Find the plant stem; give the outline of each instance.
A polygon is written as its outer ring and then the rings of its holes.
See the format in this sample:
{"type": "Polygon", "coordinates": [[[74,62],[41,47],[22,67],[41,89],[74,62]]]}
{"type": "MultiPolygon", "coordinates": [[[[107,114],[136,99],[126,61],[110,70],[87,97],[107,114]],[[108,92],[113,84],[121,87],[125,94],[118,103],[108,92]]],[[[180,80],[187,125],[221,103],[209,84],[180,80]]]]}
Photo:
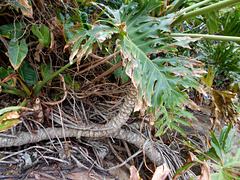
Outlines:
{"type": "Polygon", "coordinates": [[[183,9],[179,12],[181,14],[185,12],[187,12],[196,8],[200,7],[209,2],[212,2],[214,0],[206,0],[195,4],[183,9]]]}
{"type": "Polygon", "coordinates": [[[55,72],[51,75],[35,86],[33,89],[34,94],[37,95],[43,86],[49,81],[55,77],[69,67],[73,64],[76,63],[77,59],[76,57],[75,59],[74,59],[72,64],[69,63],[67,64],[63,67],[62,68],[55,72]]]}
{"type": "Polygon", "coordinates": [[[198,34],[182,33],[171,33],[171,36],[174,37],[183,37],[188,36],[192,38],[202,38],[210,40],[216,40],[225,41],[229,41],[240,42],[240,37],[232,36],[228,36],[214,35],[202,34],[198,34]]]}
{"type": "Polygon", "coordinates": [[[178,17],[171,25],[172,27],[177,24],[188,19],[201,15],[214,11],[218,10],[222,8],[236,4],[240,3],[239,2],[239,0],[224,0],[226,1],[221,1],[217,3],[201,8],[190,12],[178,17]]]}

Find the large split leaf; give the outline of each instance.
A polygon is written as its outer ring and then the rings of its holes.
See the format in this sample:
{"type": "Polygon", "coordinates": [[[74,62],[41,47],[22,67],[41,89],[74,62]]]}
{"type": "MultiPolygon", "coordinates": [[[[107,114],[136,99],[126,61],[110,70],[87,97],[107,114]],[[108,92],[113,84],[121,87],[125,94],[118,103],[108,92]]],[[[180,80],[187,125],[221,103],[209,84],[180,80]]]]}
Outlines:
{"type": "Polygon", "coordinates": [[[10,43],[9,44],[8,50],[9,56],[10,61],[14,69],[17,70],[20,66],[22,62],[26,56],[28,52],[28,47],[26,43],[26,39],[22,39],[19,45],[19,41],[14,39],[11,39],[10,43]]]}
{"type": "Polygon", "coordinates": [[[87,55],[93,48],[93,44],[96,43],[101,47],[101,43],[105,41],[107,39],[112,37],[112,33],[113,34],[118,32],[118,29],[114,27],[111,27],[103,25],[96,25],[96,26],[91,29],[92,30],[87,30],[82,28],[78,29],[75,30],[76,34],[69,40],[67,45],[64,47],[66,48],[73,45],[72,50],[69,60],[71,64],[72,63],[75,56],[77,56],[77,63],[79,64],[82,57],[87,55]]]}
{"type": "MultiPolygon", "coordinates": [[[[127,31],[128,37],[124,36],[121,47],[123,52],[124,61],[127,66],[126,72],[130,76],[137,87],[139,86],[140,98],[143,98],[147,106],[151,106],[154,110],[164,102],[166,106],[173,110],[175,106],[187,101],[186,99],[187,95],[180,90],[179,85],[186,87],[196,87],[196,82],[192,76],[191,72],[193,65],[186,67],[187,64],[192,64],[191,60],[180,58],[179,59],[173,58],[159,58],[151,60],[148,55],[154,52],[163,51],[176,50],[174,47],[177,43],[182,44],[179,42],[170,44],[170,37],[165,33],[170,33],[170,25],[173,20],[173,15],[157,18],[147,16],[148,12],[161,5],[161,2],[155,1],[148,1],[141,9],[137,8],[131,11],[125,10],[121,15],[121,20],[126,20],[127,31]]],[[[184,44],[186,44],[186,39],[184,39],[184,44]]],[[[187,42],[191,42],[190,38],[187,42]]],[[[200,65],[195,61],[196,65],[200,65]]]]}
{"type": "MultiPolygon", "coordinates": [[[[188,43],[197,39],[185,38],[178,39],[177,41],[170,38],[170,25],[174,18],[174,14],[170,14],[167,16],[158,18],[149,16],[149,13],[153,10],[161,6],[162,1],[148,0],[141,8],[134,2],[132,2],[126,6],[122,6],[119,10],[113,10],[107,7],[106,7],[106,14],[115,26],[119,28],[119,33],[122,38],[119,44],[122,53],[123,63],[126,68],[126,72],[136,87],[138,87],[139,93],[138,101],[134,109],[144,111],[150,106],[154,117],[159,109],[161,109],[160,113],[163,113],[162,120],[157,125],[163,126],[167,124],[169,128],[178,130],[181,134],[185,135],[182,129],[177,126],[175,122],[178,122],[186,125],[187,123],[179,118],[179,114],[183,114],[183,110],[176,107],[187,101],[187,94],[182,91],[183,88],[196,87],[197,82],[195,81],[194,76],[198,74],[193,68],[202,64],[201,63],[192,59],[176,58],[172,57],[151,59],[149,58],[152,53],[175,51],[177,46],[188,47],[188,43]]],[[[160,134],[164,132],[160,129],[158,133],[160,134]]],[[[99,4],[97,4],[102,7],[104,5],[99,4]]],[[[161,117],[158,114],[156,117],[161,117]]]]}

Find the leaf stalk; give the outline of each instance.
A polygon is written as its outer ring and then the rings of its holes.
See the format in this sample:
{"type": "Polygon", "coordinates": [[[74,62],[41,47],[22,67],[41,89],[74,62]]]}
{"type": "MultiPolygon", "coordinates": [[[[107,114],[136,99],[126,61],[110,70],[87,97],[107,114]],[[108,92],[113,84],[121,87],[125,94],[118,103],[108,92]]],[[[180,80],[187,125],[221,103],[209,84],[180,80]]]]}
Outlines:
{"type": "Polygon", "coordinates": [[[209,40],[214,40],[225,41],[229,41],[240,42],[240,37],[233,36],[229,36],[215,35],[202,34],[198,34],[182,33],[171,33],[171,36],[174,37],[184,37],[188,36],[192,38],[201,38],[209,40]]]}
{"type": "Polygon", "coordinates": [[[228,6],[230,6],[240,3],[239,0],[224,0],[226,1],[221,1],[217,3],[201,8],[190,12],[178,17],[171,25],[172,27],[177,24],[188,19],[193,18],[197,16],[205,14],[210,12],[220,10],[218,9],[224,8],[228,6]]]}
{"type": "Polygon", "coordinates": [[[57,71],[52,74],[41,82],[34,87],[33,90],[34,94],[37,95],[41,89],[47,82],[51,80],[62,72],[73,64],[76,63],[77,59],[76,57],[75,59],[74,59],[72,64],[69,63],[67,64],[63,67],[57,71]]]}

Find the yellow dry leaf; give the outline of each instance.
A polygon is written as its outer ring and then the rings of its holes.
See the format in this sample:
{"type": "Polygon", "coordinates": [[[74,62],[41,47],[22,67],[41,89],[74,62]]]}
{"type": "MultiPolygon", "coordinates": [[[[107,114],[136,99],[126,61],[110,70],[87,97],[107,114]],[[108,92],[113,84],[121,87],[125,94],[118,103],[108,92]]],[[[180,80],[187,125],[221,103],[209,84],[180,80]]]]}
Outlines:
{"type": "Polygon", "coordinates": [[[210,175],[210,169],[208,165],[204,159],[204,164],[202,166],[201,171],[201,175],[199,180],[211,180],[210,175]]]}
{"type": "Polygon", "coordinates": [[[28,17],[32,19],[33,19],[33,11],[32,7],[29,3],[28,0],[19,0],[20,4],[26,9],[25,11],[22,7],[21,10],[24,16],[28,17]]]}
{"type": "Polygon", "coordinates": [[[139,174],[137,170],[134,166],[131,166],[130,169],[130,176],[129,180],[142,180],[142,179],[139,174]]]}
{"type": "Polygon", "coordinates": [[[165,180],[171,170],[169,169],[165,163],[164,164],[158,167],[157,168],[152,178],[152,180],[165,180]]]}
{"type": "Polygon", "coordinates": [[[0,122],[2,122],[9,119],[17,119],[21,116],[15,111],[13,111],[8,113],[4,116],[4,117],[0,122]]]}

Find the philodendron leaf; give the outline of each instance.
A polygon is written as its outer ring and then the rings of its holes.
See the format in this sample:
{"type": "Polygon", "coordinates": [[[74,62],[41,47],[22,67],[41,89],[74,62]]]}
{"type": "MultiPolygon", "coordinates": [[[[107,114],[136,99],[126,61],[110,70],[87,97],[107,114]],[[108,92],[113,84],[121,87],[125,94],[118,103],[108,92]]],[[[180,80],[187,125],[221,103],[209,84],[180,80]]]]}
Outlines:
{"type": "Polygon", "coordinates": [[[31,28],[31,29],[35,36],[36,35],[38,37],[40,44],[44,47],[50,46],[49,45],[51,41],[51,37],[49,29],[45,25],[41,25],[39,29],[38,25],[33,25],[31,28]]]}
{"type": "Polygon", "coordinates": [[[26,39],[22,39],[19,45],[19,41],[14,39],[11,39],[10,44],[9,42],[8,52],[10,61],[14,69],[17,70],[20,66],[22,62],[26,56],[28,52],[28,47],[26,43],[26,39]]]}
{"type": "Polygon", "coordinates": [[[186,122],[175,116],[175,115],[182,114],[184,110],[177,109],[177,107],[187,102],[187,93],[183,92],[183,89],[192,87],[197,88],[198,83],[194,77],[200,74],[195,71],[195,68],[201,66],[201,62],[188,58],[178,58],[170,56],[166,57],[159,56],[154,59],[151,58],[151,54],[160,52],[177,51],[176,46],[188,47],[187,44],[198,39],[184,38],[178,39],[179,41],[171,39],[169,34],[171,33],[170,25],[174,20],[174,14],[162,17],[153,17],[149,15],[151,11],[160,6],[164,2],[160,1],[151,0],[149,1],[145,1],[141,9],[135,2],[131,1],[127,6],[123,6],[118,10],[113,10],[101,4],[94,4],[105,8],[105,13],[115,26],[119,28],[118,33],[121,37],[118,42],[121,52],[121,57],[123,61],[123,65],[126,69],[126,74],[130,77],[132,82],[139,91],[137,102],[135,106],[135,111],[139,110],[143,113],[149,106],[151,110],[150,113],[153,120],[156,116],[156,125],[159,129],[157,134],[163,134],[167,128],[162,129],[166,125],[171,129],[175,129],[185,136],[183,130],[175,124],[179,122],[183,124],[187,124],[186,122]],[[156,114],[161,108],[161,118],[156,114]]]}

